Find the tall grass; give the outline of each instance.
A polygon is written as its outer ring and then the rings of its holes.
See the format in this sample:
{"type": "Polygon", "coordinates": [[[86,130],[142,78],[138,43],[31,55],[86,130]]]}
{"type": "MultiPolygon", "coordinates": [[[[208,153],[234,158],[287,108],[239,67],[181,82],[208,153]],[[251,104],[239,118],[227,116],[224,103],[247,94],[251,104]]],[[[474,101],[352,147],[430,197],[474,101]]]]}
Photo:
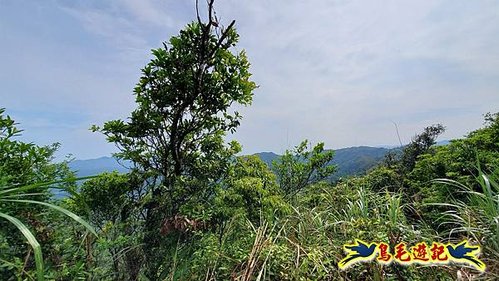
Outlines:
{"type": "Polygon", "coordinates": [[[448,232],[448,237],[452,238],[456,236],[464,236],[482,245],[482,259],[487,266],[487,272],[484,278],[494,278],[499,279],[499,188],[497,177],[497,172],[488,174],[485,173],[478,167],[479,174],[476,178],[479,188],[479,190],[471,186],[467,186],[453,180],[443,179],[438,179],[434,181],[437,182],[450,185],[456,188],[457,192],[464,194],[464,199],[460,200],[454,199],[453,202],[445,204],[451,209],[441,216],[442,225],[451,225],[452,227],[448,232]]]}

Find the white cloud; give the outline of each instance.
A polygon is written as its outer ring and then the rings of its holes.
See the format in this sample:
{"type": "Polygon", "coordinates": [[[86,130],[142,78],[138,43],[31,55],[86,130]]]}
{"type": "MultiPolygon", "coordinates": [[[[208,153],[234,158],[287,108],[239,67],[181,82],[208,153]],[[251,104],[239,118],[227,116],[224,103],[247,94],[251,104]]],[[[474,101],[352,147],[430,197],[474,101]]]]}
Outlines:
{"type": "Polygon", "coordinates": [[[163,1],[141,0],[125,0],[121,2],[129,13],[133,15],[133,17],[142,22],[148,23],[162,27],[171,28],[174,24],[174,20],[172,17],[171,9],[169,12],[167,2],[163,1]]]}
{"type": "Polygon", "coordinates": [[[391,119],[400,125],[406,140],[426,125],[444,121],[449,129],[448,137],[457,137],[481,124],[481,114],[499,107],[499,98],[494,92],[499,88],[499,54],[497,50],[499,18],[496,2],[448,1],[385,1],[381,2],[367,1],[264,1],[241,4],[233,2],[221,8],[238,20],[242,37],[241,46],[246,47],[252,62],[256,80],[261,86],[255,97],[255,108],[247,109],[240,134],[246,146],[252,147],[252,135],[264,134],[270,145],[281,143],[288,125],[298,138],[311,137],[325,140],[334,147],[359,144],[394,143],[391,119]],[[254,124],[261,124],[267,122],[258,129],[254,124]]]}
{"type": "MultiPolygon", "coordinates": [[[[397,122],[405,141],[425,126],[440,122],[448,127],[447,138],[458,137],[482,124],[481,114],[499,109],[499,36],[499,1],[394,1],[318,1],[240,1],[216,1],[218,18],[226,25],[234,18],[242,39],[237,48],[247,50],[255,80],[261,86],[256,92],[253,106],[241,110],[244,118],[236,137],[242,142],[247,152],[266,150],[279,151],[306,138],[325,141],[328,146],[337,147],[366,144],[390,144],[398,143],[392,122],[397,122]]],[[[86,40],[79,45],[57,44],[62,37],[57,37],[50,43],[37,34],[31,36],[37,45],[29,47],[29,36],[16,42],[13,35],[0,50],[15,41],[23,51],[18,63],[6,57],[0,71],[0,80],[16,79],[8,69],[14,68],[21,78],[40,86],[38,92],[43,98],[27,93],[19,94],[33,101],[33,106],[47,100],[54,105],[50,109],[69,107],[86,114],[87,122],[98,123],[113,118],[125,117],[133,107],[132,86],[138,79],[140,67],[150,59],[149,49],[157,47],[195,17],[194,1],[127,0],[110,2],[92,1],[54,2],[66,14],[77,21],[57,17],[51,24],[55,27],[60,21],[86,40]]],[[[85,156],[101,153],[102,149],[88,147],[85,156]]],[[[7,104],[27,105],[9,98],[7,104]]],[[[64,138],[69,140],[75,134],[68,132],[64,138]]],[[[22,24],[12,25],[24,32],[22,24]]]]}

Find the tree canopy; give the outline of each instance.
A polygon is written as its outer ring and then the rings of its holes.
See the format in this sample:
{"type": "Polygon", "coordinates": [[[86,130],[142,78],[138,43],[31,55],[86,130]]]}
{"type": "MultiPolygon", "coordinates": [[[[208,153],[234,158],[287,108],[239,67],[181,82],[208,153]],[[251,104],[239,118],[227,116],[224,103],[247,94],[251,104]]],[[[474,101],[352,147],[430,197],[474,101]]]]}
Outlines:
{"type": "MultiPolygon", "coordinates": [[[[144,242],[150,254],[159,243],[158,239],[161,222],[178,215],[180,208],[191,200],[204,200],[212,195],[215,186],[227,169],[232,157],[241,149],[235,141],[227,145],[224,138],[227,132],[234,132],[240,123],[241,116],[233,107],[237,105],[250,105],[256,84],[250,80],[249,63],[244,51],[235,52],[234,48],[239,38],[232,21],[225,29],[218,21],[213,13],[213,1],[209,1],[208,10],[208,18],[205,24],[198,15],[198,20],[188,25],[178,35],[173,37],[161,47],[152,51],[154,57],[142,70],[142,74],[134,91],[137,107],[132,113],[128,121],[116,120],[106,122],[102,128],[94,126],[93,130],[100,131],[106,135],[109,142],[115,143],[121,151],[115,155],[122,159],[131,160],[136,166],[135,172],[142,174],[147,182],[144,186],[147,195],[143,201],[146,211],[145,237],[144,242]]],[[[146,262],[157,263],[154,257],[149,257],[146,262]]]]}

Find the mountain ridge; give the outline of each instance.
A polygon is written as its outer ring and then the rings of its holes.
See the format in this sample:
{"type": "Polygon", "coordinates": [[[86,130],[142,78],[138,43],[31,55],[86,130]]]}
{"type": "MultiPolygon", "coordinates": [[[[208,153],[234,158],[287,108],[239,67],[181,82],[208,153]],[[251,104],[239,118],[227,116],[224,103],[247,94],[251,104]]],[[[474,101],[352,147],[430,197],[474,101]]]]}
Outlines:
{"type": "MultiPolygon", "coordinates": [[[[344,148],[334,149],[335,154],[331,163],[338,166],[336,173],[332,176],[331,180],[335,181],[342,177],[362,174],[380,163],[391,149],[380,147],[358,146],[344,148]]],[[[77,176],[80,177],[95,175],[105,172],[117,171],[121,173],[126,173],[129,169],[126,162],[120,164],[114,157],[108,156],[104,156],[95,159],[75,160],[69,163],[70,169],[76,172],[77,176]]],[[[271,168],[272,161],[278,159],[281,155],[268,151],[252,154],[258,156],[271,168]]]]}

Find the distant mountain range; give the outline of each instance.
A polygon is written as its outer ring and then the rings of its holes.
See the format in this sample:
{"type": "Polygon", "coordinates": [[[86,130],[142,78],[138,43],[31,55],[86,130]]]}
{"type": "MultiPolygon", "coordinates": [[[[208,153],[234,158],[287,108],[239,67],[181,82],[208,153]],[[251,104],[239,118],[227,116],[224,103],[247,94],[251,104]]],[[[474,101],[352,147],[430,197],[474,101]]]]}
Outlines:
{"type": "MultiPolygon", "coordinates": [[[[384,157],[391,149],[386,148],[363,146],[353,147],[339,149],[335,150],[335,154],[331,163],[337,165],[338,169],[331,179],[334,181],[340,178],[350,176],[362,174],[380,163],[384,158],[384,157]]],[[[272,161],[277,159],[281,156],[271,152],[256,153],[270,168],[272,161]]]]}
{"type": "Polygon", "coordinates": [[[108,172],[117,171],[120,173],[126,173],[129,169],[126,164],[122,165],[116,159],[112,157],[100,157],[100,158],[84,160],[75,160],[69,163],[70,169],[76,172],[78,177],[82,177],[96,175],[104,172],[108,172]]]}
{"type": "MultiPolygon", "coordinates": [[[[338,171],[332,176],[332,180],[336,180],[343,177],[362,174],[375,166],[381,162],[386,154],[391,149],[377,147],[359,146],[339,149],[335,150],[335,154],[332,163],[338,165],[338,171]]],[[[81,177],[85,176],[96,175],[105,172],[117,171],[121,173],[124,173],[128,171],[127,163],[119,163],[114,157],[101,157],[101,158],[85,160],[78,160],[72,161],[69,165],[72,170],[77,172],[77,176],[81,177]]],[[[280,155],[270,152],[259,152],[261,153],[256,153],[262,160],[270,166],[273,160],[276,160],[280,155]]]]}

